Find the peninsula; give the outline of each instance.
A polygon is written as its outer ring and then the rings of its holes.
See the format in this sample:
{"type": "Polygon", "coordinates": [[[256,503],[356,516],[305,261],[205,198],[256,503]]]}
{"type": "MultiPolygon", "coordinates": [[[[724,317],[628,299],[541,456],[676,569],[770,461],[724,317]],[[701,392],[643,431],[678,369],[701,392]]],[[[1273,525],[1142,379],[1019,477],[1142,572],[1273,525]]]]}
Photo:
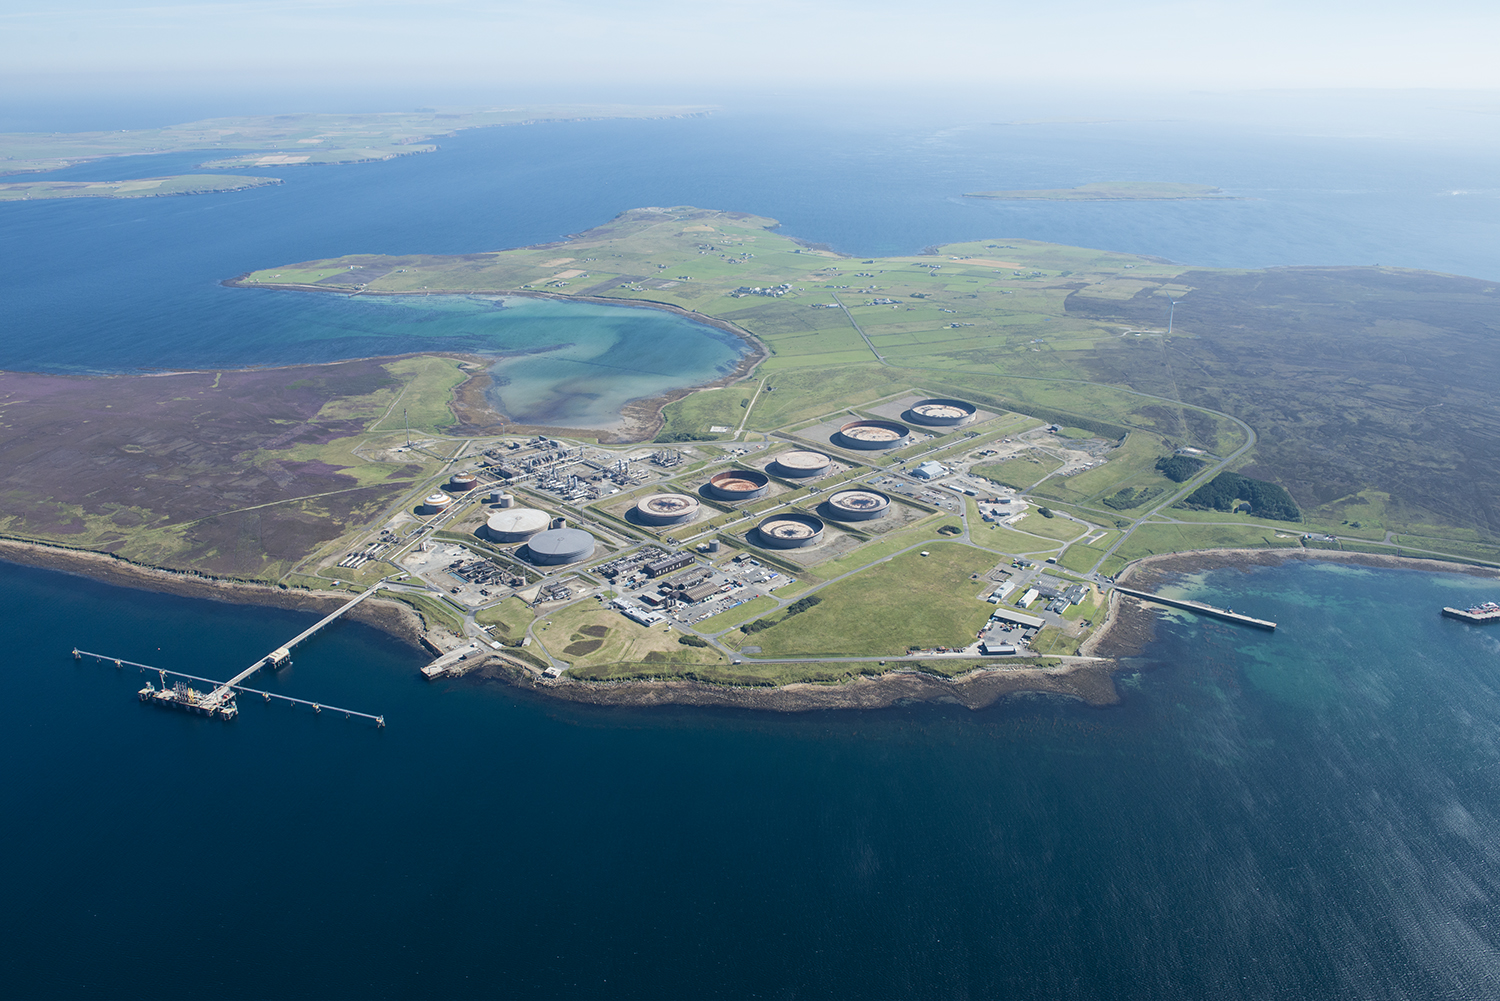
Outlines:
{"type": "Polygon", "coordinates": [[[408,112],[361,114],[292,114],[219,118],[151,129],[74,133],[0,133],[0,175],[53,170],[106,157],[185,152],[206,153],[209,157],[200,168],[234,168],[352,163],[386,159],[437,150],[433,139],[467,129],[546,122],[626,118],[661,118],[705,114],[713,109],[703,106],[660,106],[547,104],[481,108],[424,109],[408,112]]]}
{"type": "Polygon", "coordinates": [[[1232,199],[1236,196],[1224,195],[1220,188],[1205,185],[1169,182],[1100,182],[1062,189],[1033,189],[974,192],[966,193],[964,197],[1003,200],[1096,201],[1232,199]]]}
{"type": "Polygon", "coordinates": [[[212,174],[195,174],[116,181],[73,181],[39,180],[20,182],[0,183],[0,201],[11,201],[77,198],[109,198],[118,199],[218,193],[236,191],[282,183],[280,179],[271,177],[212,174]]]}
{"type": "Polygon", "coordinates": [[[384,595],[418,612],[439,658],[430,673],[477,670],[587,701],[710,701],[781,708],[941,696],[973,705],[1024,688],[1108,702],[1110,662],[1095,649],[1114,604],[1113,577],[1152,555],[1230,549],[1375,560],[1403,557],[1500,565],[1492,507],[1500,469],[1471,436],[1493,422],[1495,286],[1478,280],[1385,268],[1198,270],[1143,257],[1010,239],[950,245],[924,255],[857,260],[786,237],[765,217],[680,206],[638,209],[556,244],[451,257],[358,255],[263,268],[227,282],[247,292],[294,289],[333,295],[530,295],[676,310],[744,337],[753,369],[742,381],[638,404],[645,420],[634,436],[512,423],[482,357],[431,355],[283,369],[95,379],[0,373],[0,414],[17,433],[5,444],[6,536],[191,579],[330,602],[383,581],[384,595]]]}

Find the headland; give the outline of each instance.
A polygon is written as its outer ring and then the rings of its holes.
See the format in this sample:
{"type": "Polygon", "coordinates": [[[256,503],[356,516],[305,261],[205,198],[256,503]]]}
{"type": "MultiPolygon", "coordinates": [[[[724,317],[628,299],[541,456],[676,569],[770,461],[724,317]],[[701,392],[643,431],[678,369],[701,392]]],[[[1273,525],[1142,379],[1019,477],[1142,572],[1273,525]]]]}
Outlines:
{"type": "Polygon", "coordinates": [[[1219,188],[1207,185],[1172,182],[1101,182],[1060,189],[1030,189],[989,191],[965,193],[964,197],[1001,200],[1095,201],[1226,200],[1237,199],[1238,196],[1227,195],[1219,188]]]}
{"type": "Polygon", "coordinates": [[[752,348],[737,370],[714,384],[639,403],[624,433],[516,426],[487,405],[488,358],[428,355],[283,369],[95,379],[85,394],[67,377],[0,375],[0,403],[33,429],[7,446],[15,504],[0,530],[33,543],[79,547],[173,573],[236,579],[223,598],[330,601],[388,579],[387,596],[419,614],[428,649],[481,648],[461,669],[580,701],[643,705],[669,701],[779,709],[880,705],[921,697],[978,706],[1016,691],[1046,691],[1102,705],[1115,698],[1108,674],[1154,615],[1114,596],[1115,576],[1150,586],[1149,575],[1243,559],[1336,558],[1448,569],[1444,559],[1493,569],[1496,527],[1455,488],[1500,477],[1484,455],[1427,441],[1423,477],[1407,477],[1401,448],[1368,449],[1363,436],[1412,418],[1410,409],[1364,393],[1363,382],[1405,364],[1411,390],[1446,379],[1446,404],[1421,419],[1442,430],[1491,413],[1484,358],[1457,377],[1407,350],[1441,319],[1430,346],[1443,357],[1473,349],[1470,320],[1490,307],[1494,289],[1467,279],[1379,268],[1211,272],[1135,256],[1013,240],[978,241],[909,257],[855,260],[777,234],[774,219],[677,206],[634,210],[560,243],[457,257],[360,255],[252,271],[227,284],[354,295],[519,295],[667,309],[731,332],[752,348]],[[1371,349],[1338,356],[1303,349],[1308,327],[1371,349]],[[1392,298],[1429,309],[1412,329],[1388,330],[1392,298]],[[1403,343],[1403,362],[1366,363],[1390,337],[1403,343]],[[1275,372],[1225,359],[1257,351],[1276,356],[1275,372]],[[1314,475],[1304,459],[1313,442],[1327,459],[1314,475]],[[1323,303],[1351,295],[1334,319],[1323,303]]]}

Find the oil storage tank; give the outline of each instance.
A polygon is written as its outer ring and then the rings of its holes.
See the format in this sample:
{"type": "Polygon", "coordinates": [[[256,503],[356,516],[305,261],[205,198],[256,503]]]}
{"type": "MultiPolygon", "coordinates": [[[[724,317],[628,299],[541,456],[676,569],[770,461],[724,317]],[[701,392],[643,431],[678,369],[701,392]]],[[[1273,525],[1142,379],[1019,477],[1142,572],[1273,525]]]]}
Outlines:
{"type": "Polygon", "coordinates": [[[479,482],[478,477],[472,473],[463,472],[453,474],[450,478],[448,485],[449,490],[457,492],[465,492],[475,489],[479,482]]]}
{"type": "Polygon", "coordinates": [[[809,478],[824,475],[830,471],[832,464],[831,458],[823,453],[807,450],[792,450],[778,455],[770,465],[769,470],[776,475],[791,478],[809,478]]]}
{"type": "Polygon", "coordinates": [[[585,560],[593,555],[595,544],[593,536],[585,531],[573,528],[558,528],[540,532],[529,539],[525,548],[525,556],[533,563],[539,565],[567,565],[585,560]]]}
{"type": "Polygon", "coordinates": [[[850,449],[863,450],[876,450],[898,448],[908,443],[910,438],[910,429],[898,422],[879,420],[863,420],[846,423],[832,437],[834,443],[850,449]]]}
{"type": "Polygon", "coordinates": [[[822,541],[825,527],[821,518],[797,512],[772,515],[760,523],[756,530],[762,543],[769,548],[789,549],[815,546],[822,541]]]}
{"type": "Polygon", "coordinates": [[[712,476],[707,485],[712,495],[721,499],[731,501],[741,501],[757,499],[765,495],[769,487],[769,477],[760,471],[735,469],[712,476]]]}
{"type": "Polygon", "coordinates": [[[944,398],[932,398],[919,401],[902,414],[903,419],[922,425],[944,427],[953,427],[962,425],[972,421],[977,412],[977,407],[966,401],[944,398]]]}
{"type": "Polygon", "coordinates": [[[890,496],[877,491],[865,489],[850,489],[836,492],[826,502],[825,511],[830,517],[843,521],[868,521],[885,517],[889,513],[891,506],[890,496]]]}
{"type": "Polygon", "coordinates": [[[447,508],[452,502],[452,497],[447,494],[440,492],[436,492],[424,498],[422,505],[423,509],[428,513],[437,513],[447,508]]]}
{"type": "Polygon", "coordinates": [[[524,542],[550,527],[551,519],[547,512],[536,509],[522,507],[501,509],[492,513],[487,520],[484,533],[488,538],[501,543],[511,543],[524,542]]]}
{"type": "Polygon", "coordinates": [[[635,510],[636,517],[644,524],[658,526],[685,524],[695,519],[700,511],[700,504],[697,499],[684,494],[664,493],[642,498],[637,504],[635,510]]]}

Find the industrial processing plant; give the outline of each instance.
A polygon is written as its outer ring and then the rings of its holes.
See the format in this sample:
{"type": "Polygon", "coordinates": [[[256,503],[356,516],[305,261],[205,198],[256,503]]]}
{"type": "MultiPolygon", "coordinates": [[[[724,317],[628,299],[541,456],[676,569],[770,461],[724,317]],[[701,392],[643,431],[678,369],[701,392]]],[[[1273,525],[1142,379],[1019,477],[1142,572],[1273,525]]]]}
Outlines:
{"type": "Polygon", "coordinates": [[[546,530],[531,537],[524,549],[524,555],[531,562],[538,565],[564,565],[580,562],[593,556],[595,541],[592,535],[583,530],[563,527],[546,530]]]}
{"type": "Polygon", "coordinates": [[[842,426],[833,436],[834,443],[848,448],[860,450],[880,450],[900,447],[908,443],[911,429],[897,422],[881,420],[862,420],[850,422],[842,426]]]}
{"type": "Polygon", "coordinates": [[[830,517],[843,521],[868,521],[884,517],[889,513],[891,506],[891,498],[882,492],[864,489],[850,489],[834,493],[825,503],[825,511],[830,517]]]}
{"type": "Polygon", "coordinates": [[[976,406],[965,401],[943,398],[934,398],[920,401],[912,406],[902,415],[903,419],[922,425],[951,427],[960,426],[972,421],[977,412],[976,406]]]}
{"type": "Polygon", "coordinates": [[[679,525],[691,522],[698,516],[701,505],[697,499],[684,494],[672,493],[664,493],[642,498],[635,507],[635,517],[643,524],[655,526],[679,525]]]}
{"type": "Polygon", "coordinates": [[[769,477],[758,471],[737,469],[713,475],[707,485],[710,493],[717,498],[730,501],[741,501],[757,499],[765,495],[769,487],[769,477]]]}
{"type": "Polygon", "coordinates": [[[799,479],[816,477],[824,475],[830,471],[832,466],[832,459],[823,453],[807,450],[793,450],[778,455],[770,465],[767,470],[779,476],[799,479]]]}
{"type": "Polygon", "coordinates": [[[811,547],[820,543],[823,539],[825,524],[820,518],[802,513],[793,512],[771,516],[760,523],[756,530],[762,543],[768,547],[786,549],[811,547]]]}

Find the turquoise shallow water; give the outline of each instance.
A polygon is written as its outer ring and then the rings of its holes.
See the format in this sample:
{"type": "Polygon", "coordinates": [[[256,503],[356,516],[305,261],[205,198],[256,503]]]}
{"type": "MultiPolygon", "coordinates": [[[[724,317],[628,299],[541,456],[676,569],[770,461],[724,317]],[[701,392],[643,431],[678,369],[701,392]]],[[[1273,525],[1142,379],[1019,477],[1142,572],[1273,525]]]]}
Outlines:
{"type": "MultiPolygon", "coordinates": [[[[336,342],[344,329],[356,328],[366,337],[500,357],[492,366],[492,403],[508,417],[519,422],[577,428],[607,428],[618,424],[622,406],[633,400],[659,396],[674,389],[711,382],[732,372],[747,348],[743,341],[714,327],[660,310],[524,297],[450,296],[392,296],[334,300],[310,310],[300,302],[288,304],[304,323],[313,318],[327,322],[300,346],[321,335],[336,342]]],[[[275,295],[308,298],[306,293],[279,292],[275,295]]]]}
{"type": "Polygon", "coordinates": [[[0,605],[11,628],[0,727],[4,760],[0,934],[9,957],[7,994],[18,997],[659,997],[1486,998],[1500,990],[1500,827],[1500,634],[1438,618],[1439,605],[1496,595],[1498,585],[1468,577],[1318,565],[1215,571],[1183,584],[1185,592],[1280,621],[1274,636],[1168,616],[1146,654],[1120,677],[1123,702],[1104,710],[1030,696],[975,713],[943,705],[790,716],[678,709],[606,710],[552,703],[487,682],[419,680],[420,655],[350,622],[313,640],[270,685],[280,691],[388,715],[387,730],[249,701],[230,725],[142,707],[133,698],[141,676],[68,658],[71,643],[214,676],[273,646],[314,618],[120,590],[63,575],[0,565],[0,605]]]}

